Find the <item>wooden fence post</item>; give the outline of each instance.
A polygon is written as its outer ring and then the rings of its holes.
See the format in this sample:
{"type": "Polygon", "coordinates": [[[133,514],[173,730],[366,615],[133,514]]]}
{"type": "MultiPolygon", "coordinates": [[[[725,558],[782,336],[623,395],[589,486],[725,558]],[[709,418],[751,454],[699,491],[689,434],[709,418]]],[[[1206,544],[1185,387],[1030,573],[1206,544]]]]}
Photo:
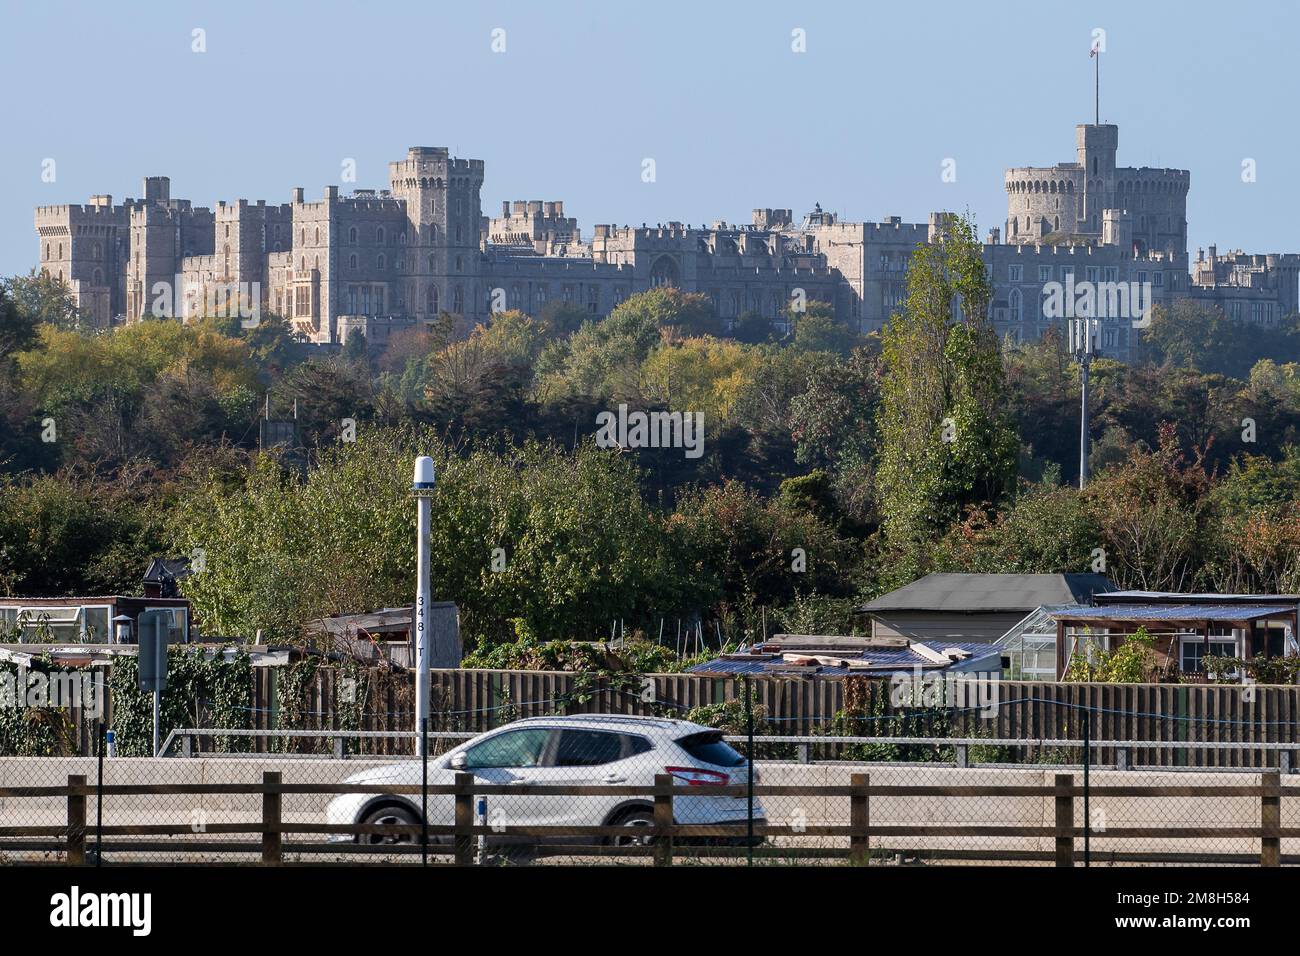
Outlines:
{"type": "Polygon", "coordinates": [[[454,815],[454,824],[455,864],[459,866],[471,865],[474,860],[474,847],[475,843],[471,830],[474,824],[473,803],[473,790],[474,774],[459,771],[455,776],[454,815]]]}
{"type": "Polygon", "coordinates": [[[1056,867],[1071,867],[1075,864],[1073,858],[1074,848],[1074,819],[1073,774],[1055,774],[1055,845],[1056,867]]]}
{"type": "Polygon", "coordinates": [[[1280,773],[1274,770],[1261,773],[1261,785],[1262,789],[1260,814],[1261,834],[1260,866],[1268,867],[1280,867],[1281,792],[1280,773]]]}
{"type": "Polygon", "coordinates": [[[850,782],[853,789],[850,798],[850,846],[849,859],[850,865],[864,866],[869,864],[870,853],[869,830],[870,825],[869,814],[869,775],[856,773],[851,775],[850,782]]]}
{"type": "Polygon", "coordinates": [[[655,826],[660,832],[654,839],[654,866],[671,866],[673,861],[673,836],[672,829],[674,821],[673,806],[673,777],[668,774],[656,774],[654,780],[654,798],[653,821],[655,826]]]}
{"type": "MultiPolygon", "coordinates": [[[[86,793],[69,793],[67,799],[67,821],[68,831],[66,839],[66,853],[67,863],[71,865],[81,865],[85,863],[86,819],[86,793]]],[[[87,778],[83,775],[69,775],[67,783],[70,791],[74,788],[85,788],[87,778]]]]}
{"type": "Polygon", "coordinates": [[[282,817],[282,795],[278,789],[282,781],[281,772],[263,771],[262,810],[262,864],[276,865],[282,863],[282,835],[279,829],[282,817]]]}

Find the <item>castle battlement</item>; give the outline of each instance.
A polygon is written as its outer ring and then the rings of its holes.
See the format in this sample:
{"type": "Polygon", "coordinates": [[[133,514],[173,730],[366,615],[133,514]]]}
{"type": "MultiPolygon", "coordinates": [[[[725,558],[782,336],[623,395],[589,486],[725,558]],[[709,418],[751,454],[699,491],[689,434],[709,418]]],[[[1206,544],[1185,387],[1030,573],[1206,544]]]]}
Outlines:
{"type": "MultiPolygon", "coordinates": [[[[209,209],[171,198],[168,177],[147,177],[142,200],[94,196],[88,204],[36,207],[41,268],[68,282],[74,296],[106,325],[121,315],[129,322],[149,313],[153,287],[182,275],[188,280],[259,283],[264,311],[284,316],[313,342],[338,344],[347,334],[377,332],[404,323],[419,325],[445,311],[486,322],[497,305],[488,291],[507,288],[507,307],[535,314],[558,299],[600,318],[635,293],[666,286],[707,295],[724,322],[754,311],[778,321],[794,287],[833,305],[838,319],[866,331],[880,326],[905,298],[908,262],[914,248],[936,240],[944,229],[942,212],[913,223],[891,215],[877,222],[847,222],[818,205],[796,222],[791,208],[756,207],[749,223],[597,225],[586,243],[560,200],[512,200],[500,204],[500,217],[485,216],[480,195],[486,163],[453,157],[447,147],[413,146],[389,166],[386,189],[356,189],[347,196],[332,184],[313,202],[296,186],[285,204],[240,198],[209,209]]],[[[1294,311],[1300,254],[1214,254],[1187,280],[1186,223],[1187,170],[1117,166],[1118,126],[1086,125],[1076,127],[1077,162],[1006,169],[1007,221],[992,228],[983,254],[995,273],[994,322],[1000,333],[1041,334],[1047,322],[1035,307],[1049,265],[1059,277],[1084,267],[1128,282],[1150,271],[1161,304],[1188,293],[1217,302],[1238,294],[1268,322],[1276,308],[1294,311]]]]}

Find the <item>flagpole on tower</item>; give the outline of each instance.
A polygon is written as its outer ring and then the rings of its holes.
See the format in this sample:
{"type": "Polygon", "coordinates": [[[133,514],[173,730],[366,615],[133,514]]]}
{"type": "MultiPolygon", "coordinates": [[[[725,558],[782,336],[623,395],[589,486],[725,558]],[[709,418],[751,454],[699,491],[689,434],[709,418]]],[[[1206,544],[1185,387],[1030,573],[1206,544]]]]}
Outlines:
{"type": "Polygon", "coordinates": [[[1099,112],[1099,75],[1100,53],[1098,46],[1095,42],[1091,49],[1090,56],[1094,59],[1095,77],[1095,88],[1094,92],[1095,112],[1095,125],[1100,125],[1099,112]]]}

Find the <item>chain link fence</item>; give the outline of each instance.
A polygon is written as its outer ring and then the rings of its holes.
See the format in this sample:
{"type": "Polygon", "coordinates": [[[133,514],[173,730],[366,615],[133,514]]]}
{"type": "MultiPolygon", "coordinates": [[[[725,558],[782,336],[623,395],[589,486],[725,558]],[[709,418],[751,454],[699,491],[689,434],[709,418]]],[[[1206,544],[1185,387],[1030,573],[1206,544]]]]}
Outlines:
{"type": "Polygon", "coordinates": [[[1123,742],[1016,742],[1012,750],[1048,752],[1053,760],[1011,762],[998,739],[748,737],[662,718],[586,715],[581,717],[523,719],[467,740],[430,734],[426,757],[415,752],[415,734],[399,734],[387,742],[406,756],[334,755],[335,740],[360,741],[335,731],[319,754],[217,754],[200,748],[202,733],[164,758],[10,758],[0,761],[0,852],[5,863],[80,862],[103,865],[157,862],[544,865],[582,864],[693,865],[1018,863],[1040,865],[1296,863],[1300,858],[1295,776],[1274,770],[1124,769],[1080,759],[1123,742]],[[763,748],[795,748],[795,754],[763,755],[763,748]],[[821,745],[841,748],[835,756],[822,756],[821,745]]]}

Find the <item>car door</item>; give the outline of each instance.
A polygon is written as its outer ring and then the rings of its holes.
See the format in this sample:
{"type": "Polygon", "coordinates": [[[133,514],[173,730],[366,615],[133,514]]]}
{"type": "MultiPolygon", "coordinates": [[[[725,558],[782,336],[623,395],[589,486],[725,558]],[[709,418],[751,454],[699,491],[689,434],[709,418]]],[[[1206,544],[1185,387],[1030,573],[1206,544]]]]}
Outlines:
{"type": "MultiPolygon", "coordinates": [[[[554,730],[543,727],[528,727],[504,731],[486,738],[465,750],[465,771],[473,774],[478,782],[519,788],[530,782],[540,782],[536,776],[551,758],[554,730]]],[[[517,827],[544,824],[545,801],[557,799],[508,793],[483,796],[486,822],[489,826],[517,827]]]]}
{"type": "MultiPolygon", "coordinates": [[[[605,786],[640,783],[640,777],[630,765],[635,755],[650,749],[649,742],[637,736],[603,730],[580,728],[558,729],[551,766],[541,769],[540,776],[544,782],[572,786],[605,786]]],[[[547,806],[547,815],[552,825],[581,826],[601,825],[619,804],[626,802],[627,798],[619,795],[593,795],[551,798],[554,802],[547,806]]]]}

